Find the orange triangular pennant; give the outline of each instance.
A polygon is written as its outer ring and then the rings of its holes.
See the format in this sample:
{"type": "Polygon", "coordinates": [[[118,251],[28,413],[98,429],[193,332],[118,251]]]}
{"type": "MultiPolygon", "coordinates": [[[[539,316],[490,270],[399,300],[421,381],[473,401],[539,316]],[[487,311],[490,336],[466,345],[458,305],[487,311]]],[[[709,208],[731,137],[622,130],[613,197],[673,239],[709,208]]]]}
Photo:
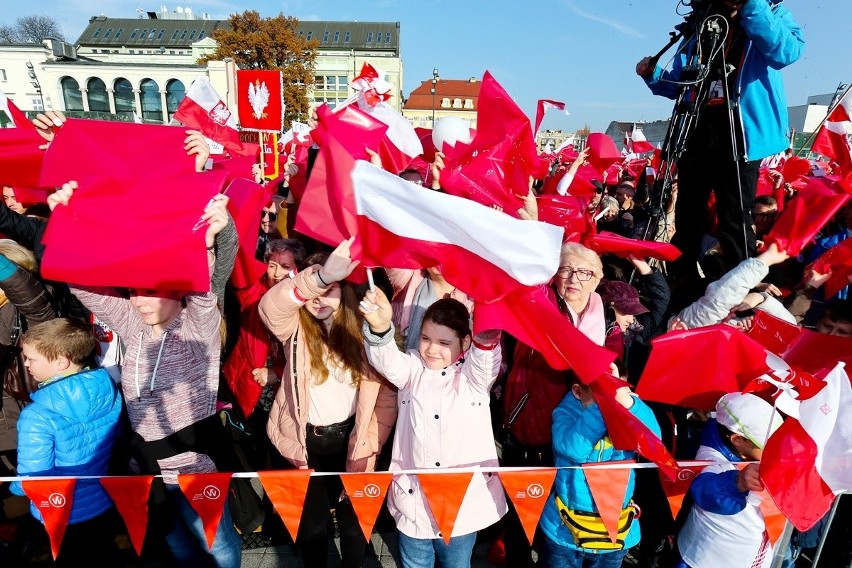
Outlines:
{"type": "Polygon", "coordinates": [[[296,541],[306,494],[311,475],[313,470],[302,470],[272,471],[259,471],[258,476],[265,491],[294,541],[296,541]]]}
{"type": "MultiPolygon", "coordinates": [[[[597,509],[613,543],[617,541],[619,519],[623,506],[630,474],[632,469],[628,467],[619,468],[597,467],[602,464],[583,464],[583,470],[597,509]]],[[[609,466],[620,462],[616,461],[610,461],[605,464],[609,466]]],[[[622,461],[625,465],[636,463],[631,461],[622,461]]]]}
{"type": "Polygon", "coordinates": [[[137,553],[140,557],[147,527],[148,515],[148,500],[154,476],[148,475],[146,476],[109,477],[100,478],[100,482],[115,504],[118,511],[124,520],[132,543],[137,553]]]}
{"type": "Polygon", "coordinates": [[[49,480],[38,480],[22,481],[22,487],[27,496],[35,505],[41,513],[45,527],[50,539],[52,555],[55,561],[59,553],[67,525],[70,518],[73,504],[73,494],[77,479],[51,479],[49,480]]]}
{"type": "Polygon", "coordinates": [[[178,475],[178,482],[187,500],[202,520],[209,549],[211,549],[217,533],[219,523],[228,497],[230,481],[233,474],[229,472],[222,473],[184,474],[178,475]]]}
{"type": "Polygon", "coordinates": [[[353,473],[340,475],[341,480],[355,512],[365,537],[369,542],[375,522],[383,504],[393,475],[388,472],[371,472],[369,473],[353,473]]]}
{"type": "Polygon", "coordinates": [[[500,471],[498,475],[508,496],[514,505],[527,537],[531,544],[543,509],[547,501],[557,470],[553,468],[544,468],[535,470],[521,471],[500,471]]]}
{"type": "Polygon", "coordinates": [[[445,542],[449,544],[452,532],[458,512],[474,472],[465,472],[463,473],[418,473],[417,477],[434,518],[445,542]]]}
{"type": "Polygon", "coordinates": [[[705,465],[681,467],[678,472],[677,476],[674,480],[670,480],[660,471],[660,478],[662,487],[667,497],[672,513],[673,518],[677,518],[683,503],[684,498],[696,476],[707,466],[705,465]]]}

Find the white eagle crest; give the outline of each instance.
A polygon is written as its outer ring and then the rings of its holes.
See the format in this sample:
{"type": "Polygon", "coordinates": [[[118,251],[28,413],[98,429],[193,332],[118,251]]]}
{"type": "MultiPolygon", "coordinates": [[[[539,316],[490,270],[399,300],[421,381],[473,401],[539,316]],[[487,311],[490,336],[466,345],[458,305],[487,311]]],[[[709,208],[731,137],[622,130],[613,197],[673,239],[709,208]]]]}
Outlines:
{"type": "Polygon", "coordinates": [[[266,83],[256,80],[255,83],[249,83],[248,90],[248,99],[253,110],[253,114],[257,120],[266,116],[265,109],[268,105],[270,96],[266,83]]]}

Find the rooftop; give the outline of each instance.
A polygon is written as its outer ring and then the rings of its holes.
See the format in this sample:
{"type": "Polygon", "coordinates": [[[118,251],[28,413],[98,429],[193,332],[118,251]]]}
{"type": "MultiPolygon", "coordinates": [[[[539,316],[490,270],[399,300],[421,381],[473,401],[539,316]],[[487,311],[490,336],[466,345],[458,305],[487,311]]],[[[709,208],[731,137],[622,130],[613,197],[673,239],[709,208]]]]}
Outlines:
{"type": "MultiPolygon", "coordinates": [[[[481,86],[481,81],[471,78],[467,80],[451,79],[439,79],[435,84],[434,102],[436,107],[440,106],[441,99],[445,98],[454,99],[458,98],[464,100],[469,99],[473,100],[473,109],[467,108],[463,110],[476,110],[479,93],[481,86]]],[[[403,107],[404,110],[429,110],[433,108],[432,80],[421,81],[419,86],[412,91],[403,107]]]]}

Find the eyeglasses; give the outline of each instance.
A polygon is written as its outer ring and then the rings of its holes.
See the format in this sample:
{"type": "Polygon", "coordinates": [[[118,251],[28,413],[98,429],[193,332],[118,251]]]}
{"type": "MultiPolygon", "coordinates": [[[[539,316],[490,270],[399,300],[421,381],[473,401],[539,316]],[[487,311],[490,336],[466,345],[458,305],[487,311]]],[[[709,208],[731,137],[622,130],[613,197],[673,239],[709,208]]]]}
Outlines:
{"type": "Polygon", "coordinates": [[[575,269],[569,266],[564,266],[559,268],[556,274],[561,278],[568,280],[570,280],[572,276],[576,275],[577,279],[582,282],[590,281],[594,275],[593,271],[585,269],[575,269]]]}
{"type": "Polygon", "coordinates": [[[262,211],[261,213],[261,217],[262,219],[268,217],[270,221],[275,221],[277,217],[277,214],[273,212],[269,211],[262,211]]]}
{"type": "Polygon", "coordinates": [[[768,211],[766,212],[759,212],[754,214],[755,219],[756,218],[769,219],[773,219],[777,217],[778,212],[776,211],[768,211]]]}

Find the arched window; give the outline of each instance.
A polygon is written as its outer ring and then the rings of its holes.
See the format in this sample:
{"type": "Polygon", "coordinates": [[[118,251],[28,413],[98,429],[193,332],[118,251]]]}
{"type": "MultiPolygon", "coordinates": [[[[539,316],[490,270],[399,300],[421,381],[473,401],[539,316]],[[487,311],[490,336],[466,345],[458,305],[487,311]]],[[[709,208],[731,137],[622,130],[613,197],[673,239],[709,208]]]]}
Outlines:
{"type": "Polygon", "coordinates": [[[185,85],[180,80],[174,79],[167,82],[166,94],[168,119],[170,119],[176,111],[179,105],[184,98],[186,93],[185,85]]]}
{"type": "Polygon", "coordinates": [[[77,81],[70,77],[64,77],[61,81],[61,85],[65,107],[65,111],[84,111],[82,94],[77,81]]]}
{"type": "Polygon", "coordinates": [[[110,112],[108,97],[105,83],[100,78],[94,77],[89,79],[87,86],[87,94],[89,110],[95,112],[110,112]]]}
{"type": "Polygon", "coordinates": [[[126,78],[119,78],[113,83],[115,108],[118,115],[131,116],[135,109],[135,99],[132,84],[126,78]]]}
{"type": "Polygon", "coordinates": [[[162,122],[162,107],[158,84],[153,79],[145,79],[140,82],[142,119],[146,120],[157,121],[162,122]]]}

